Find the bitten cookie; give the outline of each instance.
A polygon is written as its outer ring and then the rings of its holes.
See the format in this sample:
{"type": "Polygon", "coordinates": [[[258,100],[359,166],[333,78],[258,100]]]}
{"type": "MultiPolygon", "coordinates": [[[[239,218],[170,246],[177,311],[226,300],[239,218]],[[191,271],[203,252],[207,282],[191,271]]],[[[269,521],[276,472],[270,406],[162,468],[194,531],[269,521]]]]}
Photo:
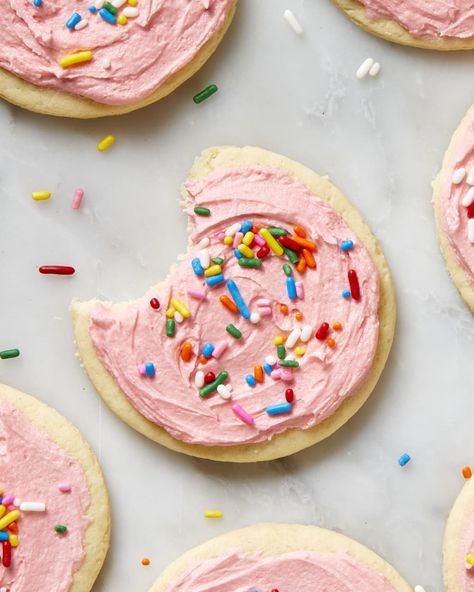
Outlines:
{"type": "Polygon", "coordinates": [[[444,158],[441,170],[433,184],[433,200],[441,251],[446,262],[448,270],[459,292],[474,313],[474,152],[472,148],[474,144],[474,107],[470,108],[454,134],[444,158]]]}
{"type": "Polygon", "coordinates": [[[14,104],[36,112],[65,117],[90,118],[121,114],[146,106],[166,96],[200,69],[218,46],[231,22],[235,11],[237,0],[98,0],[90,2],[83,0],[6,0],[0,12],[0,96],[14,104]]]}
{"type": "Polygon", "coordinates": [[[471,4],[462,0],[453,0],[448,4],[442,0],[433,0],[429,2],[421,2],[417,0],[405,0],[401,2],[396,0],[332,0],[349,16],[353,22],[365,30],[388,41],[421,48],[445,51],[458,50],[468,50],[474,48],[474,15],[471,4]]]}
{"type": "Polygon", "coordinates": [[[190,243],[188,250],[166,280],[137,301],[120,304],[101,302],[73,303],[72,312],[78,351],[86,370],[102,398],[121,419],[150,438],[170,448],[190,455],[224,461],[249,462],[284,457],[324,439],[345,423],[364,404],[383,370],[393,340],[396,312],[391,276],[379,245],[360,215],[330,182],[297,162],[258,148],[219,147],[208,149],[197,159],[183,190],[184,206],[189,218],[190,243]]]}
{"type": "Polygon", "coordinates": [[[351,592],[411,592],[412,588],[407,583],[390,565],[372,551],[353,540],[335,532],[312,526],[281,524],[262,524],[231,532],[214,539],[188,552],[169,566],[148,592],[190,592],[212,590],[231,592],[247,590],[251,592],[268,592],[272,590],[283,592],[291,590],[318,592],[338,591],[351,592]]]}
{"type": "Polygon", "coordinates": [[[110,532],[110,513],[108,495],[102,473],[93,452],[74,426],[57,412],[34,398],[4,385],[0,385],[0,590],[15,592],[89,592],[102,566],[109,546],[110,532]]]}

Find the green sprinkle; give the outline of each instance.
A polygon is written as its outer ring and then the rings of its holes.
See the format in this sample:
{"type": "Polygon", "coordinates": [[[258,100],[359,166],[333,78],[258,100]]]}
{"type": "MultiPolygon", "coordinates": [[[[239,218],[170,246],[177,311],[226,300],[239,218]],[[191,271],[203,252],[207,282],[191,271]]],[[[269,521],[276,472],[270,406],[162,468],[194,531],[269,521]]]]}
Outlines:
{"type": "Polygon", "coordinates": [[[284,360],[286,356],[286,349],[284,345],[280,345],[278,346],[277,347],[277,353],[278,357],[280,360],[284,360]]]}
{"type": "Polygon", "coordinates": [[[193,97],[193,101],[197,104],[201,103],[202,102],[218,91],[218,87],[214,84],[211,84],[204,89],[198,93],[193,97]]]}
{"type": "Polygon", "coordinates": [[[262,260],[261,260],[257,258],[245,258],[243,257],[238,260],[238,262],[241,267],[248,268],[260,268],[262,264],[262,260]]]}
{"type": "Polygon", "coordinates": [[[290,277],[292,274],[292,268],[286,262],[283,266],[283,270],[286,276],[290,277]]]}
{"type": "Polygon", "coordinates": [[[174,319],[167,319],[166,324],[166,335],[169,337],[174,337],[176,325],[174,319]]]}
{"type": "Polygon", "coordinates": [[[287,235],[288,233],[285,229],[277,227],[272,227],[268,229],[270,233],[273,237],[278,237],[287,235]]]}
{"type": "Polygon", "coordinates": [[[67,527],[66,526],[61,524],[56,524],[54,528],[55,531],[62,534],[66,532],[67,531],[67,527]]]}
{"type": "Polygon", "coordinates": [[[199,395],[204,398],[208,396],[218,389],[216,388],[221,384],[227,379],[229,375],[227,371],[221,371],[218,375],[214,381],[205,386],[199,390],[199,395]]]}
{"type": "Polygon", "coordinates": [[[195,213],[200,216],[209,216],[211,212],[210,213],[210,209],[203,207],[195,207],[194,210],[195,213]]]}
{"type": "Polygon", "coordinates": [[[226,331],[233,337],[237,339],[240,339],[242,336],[242,334],[240,330],[232,324],[230,324],[226,326],[226,331]]]}
{"type": "Polygon", "coordinates": [[[280,366],[296,368],[297,367],[299,367],[299,362],[294,360],[287,360],[281,359],[279,363],[280,366]]]}
{"type": "Polygon", "coordinates": [[[215,257],[211,259],[212,262],[217,265],[222,265],[224,263],[224,259],[220,257],[215,257]]]}
{"type": "Polygon", "coordinates": [[[280,245],[283,249],[284,251],[291,263],[295,264],[299,261],[299,257],[296,252],[282,245],[280,245]]]}
{"type": "Polygon", "coordinates": [[[10,350],[5,350],[0,352],[0,359],[6,359],[18,357],[20,355],[20,351],[17,349],[8,349],[10,350]]]}
{"type": "Polygon", "coordinates": [[[114,15],[116,15],[117,11],[117,7],[113,6],[114,5],[107,1],[105,3],[104,1],[103,8],[104,8],[109,12],[114,15]]]}

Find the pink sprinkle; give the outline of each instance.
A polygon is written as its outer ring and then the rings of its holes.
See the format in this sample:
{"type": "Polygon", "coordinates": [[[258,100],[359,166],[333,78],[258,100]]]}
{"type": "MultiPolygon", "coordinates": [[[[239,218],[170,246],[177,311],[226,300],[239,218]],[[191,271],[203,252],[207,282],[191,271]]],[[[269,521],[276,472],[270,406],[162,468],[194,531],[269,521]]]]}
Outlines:
{"type": "Polygon", "coordinates": [[[73,209],[79,209],[80,206],[84,195],[84,191],[82,189],[78,188],[75,192],[73,197],[72,206],[73,209]]]}
{"type": "Polygon", "coordinates": [[[302,282],[301,281],[297,281],[295,282],[297,297],[300,299],[304,299],[304,286],[302,282]]]}
{"type": "Polygon", "coordinates": [[[248,425],[254,425],[254,421],[253,417],[246,412],[241,406],[237,404],[233,404],[232,407],[233,412],[245,423],[248,425]]]}
{"type": "Polygon", "coordinates": [[[199,300],[202,300],[206,299],[206,293],[202,291],[194,289],[188,289],[188,294],[192,297],[199,300]]]}
{"type": "Polygon", "coordinates": [[[293,373],[291,369],[287,368],[282,368],[280,369],[281,375],[281,380],[288,383],[293,381],[293,373]]]}
{"type": "Polygon", "coordinates": [[[216,359],[219,359],[226,350],[228,347],[228,342],[224,340],[217,342],[211,356],[216,359]]]}
{"type": "Polygon", "coordinates": [[[271,306],[272,303],[270,299],[264,298],[259,298],[256,302],[257,306],[267,307],[271,306]]]}
{"type": "MultiPolygon", "coordinates": [[[[9,511],[13,511],[17,509],[17,507],[13,504],[9,504],[7,507],[7,508],[9,511]]],[[[5,505],[4,503],[3,505],[5,505]]]]}
{"type": "Polygon", "coordinates": [[[63,483],[61,484],[59,484],[58,488],[61,493],[70,493],[71,491],[71,487],[69,484],[63,483]]]}
{"type": "Polygon", "coordinates": [[[141,365],[139,366],[138,367],[138,372],[141,377],[146,376],[146,370],[145,365],[141,365]]]}
{"type": "Polygon", "coordinates": [[[277,370],[273,370],[271,374],[271,378],[274,380],[278,380],[281,379],[281,369],[275,369],[277,370]]]}
{"type": "Polygon", "coordinates": [[[221,241],[223,241],[225,237],[225,233],[223,232],[221,232],[217,234],[217,238],[221,241]]]}
{"type": "Polygon", "coordinates": [[[234,249],[238,247],[241,243],[243,237],[243,233],[242,233],[239,231],[234,235],[233,246],[234,249]]]}
{"type": "Polygon", "coordinates": [[[269,307],[259,307],[258,309],[258,313],[259,313],[261,317],[270,316],[272,315],[272,309],[269,307]]]}
{"type": "Polygon", "coordinates": [[[2,505],[7,506],[12,505],[14,501],[14,496],[9,494],[7,494],[2,497],[2,505]]]}
{"type": "Polygon", "coordinates": [[[254,238],[254,242],[259,246],[264,246],[266,243],[264,239],[258,234],[255,234],[254,238]]]}

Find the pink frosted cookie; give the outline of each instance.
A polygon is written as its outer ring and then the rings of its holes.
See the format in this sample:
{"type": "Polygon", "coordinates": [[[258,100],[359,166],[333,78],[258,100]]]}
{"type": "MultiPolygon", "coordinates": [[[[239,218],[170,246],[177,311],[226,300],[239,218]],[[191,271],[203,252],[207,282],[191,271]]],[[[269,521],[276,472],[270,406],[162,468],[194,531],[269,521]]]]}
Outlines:
{"type": "Polygon", "coordinates": [[[100,468],[92,451],[76,429],[58,413],[32,397],[0,384],[0,591],[5,592],[89,592],[101,568],[108,549],[110,536],[110,513],[107,491],[100,468]]]}
{"type": "Polygon", "coordinates": [[[474,48],[474,6],[471,1],[461,0],[452,0],[448,2],[441,0],[333,0],[356,24],[368,31],[389,41],[422,48],[440,50],[465,50],[474,48]]]}
{"type": "Polygon", "coordinates": [[[311,526],[280,524],[260,524],[218,537],[186,553],[167,568],[148,592],[204,592],[208,591],[231,592],[285,592],[289,591],[334,592],[411,592],[412,588],[407,583],[390,565],[372,551],[353,540],[335,532],[311,526]]]}
{"type": "Polygon", "coordinates": [[[434,182],[434,194],[433,198],[441,250],[446,262],[450,274],[461,295],[474,313],[474,107],[471,107],[452,138],[450,145],[445,155],[441,170],[434,182]]]}
{"type": "Polygon", "coordinates": [[[187,253],[165,281],[134,302],[116,305],[101,302],[75,303],[72,309],[78,350],[90,378],[110,408],[138,431],[174,450],[201,457],[240,462],[270,459],[288,455],[328,436],[348,420],[366,400],[378,380],[390,350],[395,322],[395,307],[389,271],[377,241],[354,208],[331,183],[298,163],[258,148],[210,148],[198,158],[182,191],[190,223],[190,245],[187,253]]]}
{"type": "Polygon", "coordinates": [[[60,116],[86,118],[124,113],[147,105],[164,97],[195,73],[207,60],[221,41],[234,15],[237,0],[109,0],[5,0],[0,13],[0,96],[30,110],[60,116]]]}

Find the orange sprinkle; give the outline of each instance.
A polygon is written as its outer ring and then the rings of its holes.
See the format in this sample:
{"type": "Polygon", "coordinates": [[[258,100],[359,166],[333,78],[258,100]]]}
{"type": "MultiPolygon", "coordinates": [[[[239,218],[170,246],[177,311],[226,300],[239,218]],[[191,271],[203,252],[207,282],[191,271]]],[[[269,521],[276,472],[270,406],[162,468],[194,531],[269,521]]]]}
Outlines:
{"type": "Polygon", "coordinates": [[[286,336],[282,336],[282,342],[285,343],[287,341],[288,337],[288,335],[284,335],[286,336]]]}
{"type": "Polygon", "coordinates": [[[307,267],[307,265],[306,261],[304,257],[301,257],[298,262],[296,266],[296,270],[300,273],[304,273],[307,267]]]}
{"type": "Polygon", "coordinates": [[[256,226],[254,224],[251,228],[251,232],[255,235],[256,234],[258,234],[259,228],[256,226]]]}
{"type": "Polygon", "coordinates": [[[316,268],[316,262],[312,253],[309,249],[305,248],[302,249],[302,254],[306,263],[309,268],[314,269],[316,268]]]}
{"type": "Polygon", "coordinates": [[[263,369],[261,365],[257,365],[254,369],[254,377],[257,382],[262,383],[264,380],[264,374],[263,369]]]}
{"type": "Polygon", "coordinates": [[[16,534],[18,531],[17,523],[16,522],[12,522],[7,526],[7,530],[12,533],[16,534]]]}
{"type": "Polygon", "coordinates": [[[281,314],[286,315],[288,315],[289,310],[287,305],[285,304],[280,304],[280,310],[281,314]]]}
{"type": "Polygon", "coordinates": [[[338,321],[337,321],[333,323],[332,328],[336,331],[341,331],[343,327],[341,323],[338,321]]]}
{"type": "Polygon", "coordinates": [[[312,251],[317,251],[317,246],[314,242],[304,238],[297,236],[292,236],[291,238],[296,242],[303,247],[312,251]]]}
{"type": "Polygon", "coordinates": [[[141,560],[141,564],[144,566],[146,566],[150,565],[150,559],[145,557],[141,560]]]}
{"type": "Polygon", "coordinates": [[[462,470],[462,474],[465,479],[470,479],[472,476],[472,471],[470,466],[464,466],[462,470]]]}
{"type": "Polygon", "coordinates": [[[331,348],[334,348],[336,344],[335,340],[331,338],[329,338],[326,340],[326,344],[331,348]]]}
{"type": "Polygon", "coordinates": [[[295,315],[295,319],[297,320],[301,320],[305,317],[304,316],[301,312],[297,312],[295,315]]]}
{"type": "Polygon", "coordinates": [[[293,229],[296,234],[297,235],[302,238],[306,238],[307,236],[305,229],[300,226],[296,225],[298,226],[294,226],[293,229]]]}
{"type": "Polygon", "coordinates": [[[200,363],[204,365],[207,364],[208,360],[205,356],[201,355],[199,358],[200,363]]]}
{"type": "Polygon", "coordinates": [[[191,359],[193,351],[193,348],[191,343],[187,341],[183,344],[181,348],[180,355],[181,359],[185,362],[189,362],[191,359]]]}
{"type": "Polygon", "coordinates": [[[220,302],[230,311],[233,313],[238,313],[238,308],[234,302],[227,296],[222,294],[219,298],[220,302]]]}

